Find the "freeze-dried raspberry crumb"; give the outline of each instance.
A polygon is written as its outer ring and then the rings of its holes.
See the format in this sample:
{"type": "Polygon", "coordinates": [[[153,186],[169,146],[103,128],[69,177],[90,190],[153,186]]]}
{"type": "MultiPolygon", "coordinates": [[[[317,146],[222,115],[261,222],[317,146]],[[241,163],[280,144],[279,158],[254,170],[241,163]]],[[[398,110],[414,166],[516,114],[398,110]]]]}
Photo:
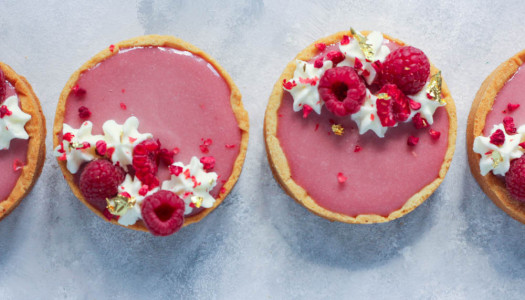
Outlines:
{"type": "Polygon", "coordinates": [[[409,136],[407,140],[407,145],[412,146],[418,145],[417,144],[419,140],[419,138],[418,137],[410,136],[409,136]]]}
{"type": "Polygon", "coordinates": [[[337,68],[328,69],[321,78],[318,89],[320,95],[328,110],[338,116],[344,116],[355,113],[359,110],[364,100],[366,92],[366,87],[353,68],[349,67],[335,67],[337,68]]]}
{"type": "Polygon", "coordinates": [[[429,125],[426,119],[421,117],[421,114],[419,113],[417,113],[413,118],[412,120],[413,124],[416,129],[420,129],[428,127],[429,125]]]}
{"type": "Polygon", "coordinates": [[[125,103],[121,102],[120,104],[120,108],[123,110],[126,110],[127,109],[127,105],[126,107],[125,103]]]}
{"type": "Polygon", "coordinates": [[[91,112],[90,111],[87,107],[83,106],[82,106],[78,109],[79,115],[79,117],[83,119],[89,118],[91,116],[91,112]]]}
{"type": "Polygon", "coordinates": [[[109,47],[109,49],[112,53],[113,52],[115,47],[112,43],[109,47]]]}
{"type": "Polygon", "coordinates": [[[348,178],[344,176],[343,173],[339,172],[337,175],[337,179],[339,183],[344,183],[347,179],[348,178]]]}
{"type": "Polygon", "coordinates": [[[520,104],[516,104],[508,103],[507,108],[509,112],[511,112],[519,108],[520,106],[520,104]]]}
{"type": "Polygon", "coordinates": [[[114,196],[118,193],[118,187],[123,181],[125,177],[125,173],[122,168],[113,165],[110,161],[104,159],[100,159],[89,162],[82,171],[79,181],[79,187],[82,194],[87,201],[98,209],[102,210],[106,205],[106,198],[110,198],[114,196]]]}
{"type": "Polygon", "coordinates": [[[309,105],[305,104],[303,107],[303,118],[307,118],[308,116],[312,111],[313,110],[309,105]]]}
{"type": "Polygon", "coordinates": [[[409,98],[409,105],[411,110],[419,110],[421,107],[421,103],[415,101],[409,98]]]}
{"type": "Polygon", "coordinates": [[[200,160],[200,161],[203,165],[204,170],[211,170],[214,168],[215,164],[215,158],[212,156],[208,156],[206,157],[202,157],[200,160]]]}
{"type": "Polygon", "coordinates": [[[340,43],[342,45],[346,45],[350,43],[350,41],[349,36],[345,35],[344,35],[340,43]]]}
{"type": "Polygon", "coordinates": [[[319,68],[323,67],[324,63],[324,58],[322,57],[317,58],[314,62],[314,66],[315,68],[319,68]]]}
{"type": "Polygon", "coordinates": [[[332,51],[328,53],[327,52],[326,57],[327,59],[332,61],[334,66],[335,66],[339,63],[344,60],[345,57],[344,56],[340,51],[332,51]]]}
{"type": "Polygon", "coordinates": [[[324,51],[326,48],[327,47],[325,43],[316,43],[315,46],[319,51],[324,51]]]}
{"type": "Polygon", "coordinates": [[[515,126],[513,118],[509,116],[507,116],[503,119],[503,123],[505,131],[508,135],[516,134],[517,130],[515,126]]]}
{"type": "Polygon", "coordinates": [[[362,150],[362,148],[358,145],[356,145],[354,149],[354,152],[358,152],[362,150]]]}
{"type": "Polygon", "coordinates": [[[71,88],[72,91],[75,96],[80,97],[85,96],[87,92],[84,88],[82,88],[77,84],[71,88]]]}
{"type": "Polygon", "coordinates": [[[288,90],[290,90],[297,85],[295,81],[294,80],[290,81],[288,81],[285,79],[283,79],[283,87],[288,90]]]}
{"type": "Polygon", "coordinates": [[[172,192],[164,190],[161,190],[145,198],[142,204],[141,211],[144,222],[149,231],[154,235],[159,236],[165,236],[173,234],[181,228],[184,222],[184,218],[185,202],[178,196],[172,192]]]}
{"type": "Polygon", "coordinates": [[[430,64],[428,59],[422,51],[412,46],[404,46],[395,50],[388,55],[383,63],[381,74],[381,80],[383,84],[396,84],[401,91],[408,95],[416,94],[418,92],[423,88],[430,74],[430,64]]]}
{"type": "Polygon", "coordinates": [[[106,154],[107,150],[107,145],[105,141],[101,140],[100,140],[96,142],[96,153],[99,155],[104,156],[106,154]]]}
{"type": "Polygon", "coordinates": [[[438,131],[431,129],[429,129],[429,133],[432,139],[437,140],[440,138],[441,133],[438,131]]]}
{"type": "Polygon", "coordinates": [[[490,143],[495,144],[493,145],[499,146],[503,145],[505,141],[505,136],[504,132],[500,129],[497,129],[490,137],[490,143]]]}
{"type": "Polygon", "coordinates": [[[225,146],[227,149],[231,149],[235,148],[236,145],[234,144],[225,144],[225,146]]]}
{"type": "Polygon", "coordinates": [[[0,118],[4,118],[7,114],[7,116],[11,116],[12,114],[12,112],[6,107],[8,106],[3,105],[1,106],[0,107],[0,118]]]}
{"type": "Polygon", "coordinates": [[[15,171],[15,172],[22,169],[24,167],[24,163],[17,159],[16,158],[13,162],[13,171],[15,171]]]}
{"type": "Polygon", "coordinates": [[[182,173],[183,169],[183,167],[174,165],[170,165],[168,168],[171,174],[177,176],[181,173],[182,173]]]}
{"type": "Polygon", "coordinates": [[[159,156],[160,160],[166,165],[170,165],[174,163],[174,157],[175,153],[172,151],[167,150],[169,149],[162,148],[164,149],[160,149],[159,156]]]}

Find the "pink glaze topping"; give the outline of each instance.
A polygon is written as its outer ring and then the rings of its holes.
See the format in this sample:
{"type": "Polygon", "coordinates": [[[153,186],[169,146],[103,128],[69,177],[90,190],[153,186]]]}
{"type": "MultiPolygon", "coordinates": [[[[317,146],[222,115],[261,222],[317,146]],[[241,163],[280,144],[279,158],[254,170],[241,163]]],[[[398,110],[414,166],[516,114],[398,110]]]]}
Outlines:
{"type": "Polygon", "coordinates": [[[483,133],[484,136],[489,136],[494,125],[499,124],[503,122],[504,117],[509,116],[514,117],[514,124],[518,127],[525,124],[525,103],[523,100],[525,97],[524,89],[525,85],[525,71],[523,65],[522,65],[511,79],[510,78],[497,95],[493,104],[492,111],[488,113],[483,133]],[[514,110],[508,110],[508,104],[518,104],[521,106],[514,110]]]}
{"type": "MultiPolygon", "coordinates": [[[[21,166],[26,164],[27,160],[27,150],[28,140],[17,139],[13,139],[8,150],[0,150],[0,198],[0,202],[4,201],[9,196],[17,181],[21,173],[21,170],[14,167],[16,161],[17,162],[16,166],[21,166]]],[[[6,81],[7,85],[6,95],[6,99],[11,96],[16,95],[15,88],[10,83],[6,81]]]]}
{"type": "MultiPolygon", "coordinates": [[[[374,133],[370,131],[363,135],[359,135],[357,125],[348,117],[336,117],[323,106],[321,115],[312,112],[305,120],[301,112],[297,113],[292,110],[293,99],[288,92],[284,92],[283,100],[278,113],[278,138],[287,157],[293,179],[321,206],[331,211],[355,217],[361,214],[373,214],[387,216],[392,212],[401,208],[409,198],[437,178],[447,150],[449,122],[445,108],[438,108],[434,116],[434,125],[423,129],[415,129],[412,122],[404,123],[394,128],[389,128],[384,138],[380,138],[374,133]],[[345,129],[343,136],[337,136],[331,131],[332,124],[341,124],[345,129]],[[407,146],[409,136],[419,137],[419,141],[416,146],[407,146]],[[434,140],[429,133],[430,128],[441,133],[440,139],[434,140]],[[338,172],[348,179],[340,184],[338,179],[338,172]]],[[[333,46],[329,46],[321,55],[334,50],[333,46]]],[[[389,48],[394,49],[396,45],[388,43],[389,48]]]]}
{"type": "MultiPolygon", "coordinates": [[[[232,173],[233,165],[239,153],[241,133],[230,104],[230,89],[227,83],[207,61],[188,52],[182,52],[167,48],[149,47],[122,50],[117,54],[107,59],[95,67],[83,73],[77,83],[79,87],[86,90],[86,95],[78,96],[71,93],[67,100],[64,122],[75,128],[79,128],[82,122],[86,120],[93,122],[93,134],[103,134],[102,127],[103,123],[109,120],[114,120],[121,125],[129,116],[136,116],[140,122],[139,131],[143,133],[151,133],[155,139],[159,138],[163,148],[171,149],[178,148],[180,152],[174,156],[174,160],[188,164],[192,156],[214,156],[217,161],[213,170],[220,176],[217,185],[210,194],[216,198],[224,183],[232,173]],[[84,120],[78,116],[81,105],[87,107],[92,115],[84,120]],[[200,147],[205,139],[212,139],[212,144],[208,147],[209,153],[203,153],[200,147]]],[[[166,166],[161,164],[159,168],[159,175],[161,182],[169,178],[169,173],[166,166]]]]}

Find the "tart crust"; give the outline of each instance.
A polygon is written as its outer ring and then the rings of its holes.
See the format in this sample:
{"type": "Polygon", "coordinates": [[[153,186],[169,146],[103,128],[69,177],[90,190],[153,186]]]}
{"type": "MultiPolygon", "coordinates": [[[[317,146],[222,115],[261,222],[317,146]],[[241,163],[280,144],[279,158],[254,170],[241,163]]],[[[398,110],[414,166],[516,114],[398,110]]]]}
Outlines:
{"type": "MultiPolygon", "coordinates": [[[[274,86],[266,111],[264,125],[264,134],[268,160],[274,176],[286,193],[295,200],[313,213],[326,219],[348,223],[378,223],[391,221],[410,212],[422,203],[434,192],[444,179],[451,162],[455,148],[457,121],[455,105],[445,81],[443,79],[442,88],[443,100],[447,103],[445,107],[449,120],[448,147],[437,178],[411,197],[407,201],[400,209],[392,212],[387,216],[372,214],[362,214],[355,217],[331,211],[317,204],[315,200],[309,196],[305,188],[296,183],[292,177],[288,161],[277,136],[278,119],[278,111],[282,102],[284,91],[282,87],[283,79],[292,78],[296,66],[295,59],[307,61],[318,54],[316,43],[334,44],[340,41],[344,35],[352,36],[351,31],[342,31],[316,41],[299,53],[286,67],[274,86]]],[[[402,46],[404,42],[383,34],[385,38],[402,46]]],[[[431,63],[431,76],[439,71],[431,63]]],[[[363,31],[364,36],[368,35],[370,31],[363,31]]]]}
{"type": "Polygon", "coordinates": [[[14,86],[19,99],[20,108],[26,113],[31,115],[31,119],[25,124],[25,129],[29,136],[26,165],[22,167],[21,173],[13,189],[9,195],[4,201],[0,202],[0,220],[7,216],[21,201],[31,190],[41,173],[45,160],[45,143],[46,131],[45,120],[39,100],[26,79],[22,76],[18,74],[10,67],[0,61],[0,67],[4,73],[7,80],[14,86]]]}
{"type": "Polygon", "coordinates": [[[520,202],[512,198],[506,188],[504,181],[499,178],[491,172],[484,176],[481,175],[479,164],[481,156],[473,151],[473,144],[476,137],[481,135],[485,125],[487,115],[491,110],[497,95],[509,79],[515,74],[518,69],[525,61],[525,49],[518,53],[497,67],[483,82],[474,99],[469,115],[466,134],[467,136],[467,149],[469,165],[472,174],[482,189],[496,205],[512,217],[520,222],[525,223],[525,203],[520,202]]]}
{"type": "MultiPolygon", "coordinates": [[[[108,47],[97,54],[88,61],[75,72],[71,76],[61,93],[57,107],[53,131],[53,138],[54,148],[60,144],[59,137],[61,136],[67,99],[72,89],[80,77],[81,73],[94,67],[99,63],[112,56],[118,53],[120,49],[151,46],[172,48],[190,52],[203,58],[212,65],[226,82],[231,90],[230,103],[238,124],[241,134],[241,141],[239,147],[239,153],[234,163],[231,175],[223,186],[225,191],[217,197],[213,207],[205,209],[199,213],[190,217],[185,218],[183,226],[198,222],[206,216],[218,206],[230,192],[239,178],[245,158],[248,144],[249,134],[249,120],[247,111],[244,108],[241,99],[241,93],[227,72],[210,56],[199,48],[180,39],[170,36],[148,35],[134,38],[114,44],[113,52],[108,47]]],[[[74,175],[67,171],[66,162],[58,160],[58,163],[72,191],[79,200],[102,219],[117,225],[136,230],[148,232],[142,220],[131,226],[124,226],[120,224],[115,220],[108,221],[101,212],[88,203],[82,195],[78,186],[74,180],[74,175]]]]}

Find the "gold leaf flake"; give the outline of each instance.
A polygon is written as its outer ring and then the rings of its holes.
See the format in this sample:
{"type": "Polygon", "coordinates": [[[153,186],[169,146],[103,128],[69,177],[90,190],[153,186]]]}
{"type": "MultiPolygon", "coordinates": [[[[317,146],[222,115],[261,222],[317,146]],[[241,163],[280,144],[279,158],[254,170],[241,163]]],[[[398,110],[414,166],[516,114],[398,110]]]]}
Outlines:
{"type": "Polygon", "coordinates": [[[495,151],[493,151],[491,155],[493,162],[493,163],[492,167],[495,168],[501,163],[503,162],[503,158],[500,153],[501,152],[495,151]]]}
{"type": "Polygon", "coordinates": [[[386,93],[381,93],[376,96],[378,99],[382,99],[387,100],[392,98],[386,93]]]}
{"type": "Polygon", "coordinates": [[[431,97],[431,100],[436,101],[437,101],[441,104],[446,104],[442,98],[441,96],[442,88],[442,80],[441,71],[437,72],[439,73],[434,74],[431,78],[426,90],[427,94],[431,97]]]}
{"type": "Polygon", "coordinates": [[[136,204],[135,198],[131,197],[132,198],[129,198],[120,194],[115,197],[110,199],[108,197],[106,200],[107,204],[107,208],[111,214],[119,216],[123,216],[126,212],[136,204]]]}
{"type": "Polygon", "coordinates": [[[358,43],[360,48],[364,55],[367,60],[372,61],[375,55],[372,45],[368,43],[367,38],[359,32],[357,32],[352,28],[350,28],[351,33],[358,43]]]}
{"type": "Polygon", "coordinates": [[[344,134],[344,127],[342,125],[338,124],[333,124],[332,126],[332,130],[334,134],[340,136],[344,134]]]}
{"type": "Polygon", "coordinates": [[[197,196],[193,196],[190,198],[192,203],[194,203],[195,207],[200,208],[200,206],[201,206],[204,199],[202,198],[204,197],[197,196]]]}

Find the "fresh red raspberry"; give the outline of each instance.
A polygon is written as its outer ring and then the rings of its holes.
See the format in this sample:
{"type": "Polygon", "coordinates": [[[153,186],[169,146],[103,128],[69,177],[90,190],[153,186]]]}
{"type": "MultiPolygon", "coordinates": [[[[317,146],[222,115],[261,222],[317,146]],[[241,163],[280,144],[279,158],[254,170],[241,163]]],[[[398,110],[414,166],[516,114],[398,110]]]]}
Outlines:
{"type": "Polygon", "coordinates": [[[6,95],[6,91],[7,89],[5,75],[1,69],[0,70],[0,103],[2,103],[3,102],[6,95]]]}
{"type": "Polygon", "coordinates": [[[149,139],[142,142],[136,146],[133,150],[133,159],[132,163],[135,170],[135,176],[144,184],[148,186],[150,190],[154,188],[159,186],[160,182],[157,176],[158,167],[160,159],[160,141],[152,139],[149,139]]]}
{"type": "Polygon", "coordinates": [[[505,180],[507,189],[513,198],[522,202],[525,202],[525,156],[522,156],[519,158],[511,161],[509,171],[505,175],[505,180]]]}
{"type": "Polygon", "coordinates": [[[409,46],[404,46],[395,50],[388,55],[384,61],[381,73],[381,80],[383,84],[396,84],[398,88],[408,95],[415,94],[423,88],[430,74],[430,64],[428,59],[422,51],[416,48],[409,46]]]}
{"type": "Polygon", "coordinates": [[[125,175],[124,170],[120,167],[113,165],[109,160],[99,159],[88,163],[84,168],[80,176],[79,183],[79,187],[82,194],[87,201],[98,209],[103,210],[106,206],[106,198],[110,198],[114,196],[118,193],[118,186],[124,181],[125,175]]]}
{"type": "Polygon", "coordinates": [[[172,192],[164,190],[161,190],[145,198],[142,204],[141,210],[143,219],[146,226],[153,235],[160,236],[165,236],[173,234],[181,228],[184,222],[185,203],[181,198],[172,192]]]}
{"type": "Polygon", "coordinates": [[[381,94],[386,93],[391,99],[377,99],[376,102],[377,110],[377,114],[380,119],[382,126],[386,127],[390,127],[394,126],[398,122],[402,122],[407,120],[410,114],[409,98],[403,94],[403,93],[396,85],[392,84],[387,84],[382,87],[378,93],[381,94]]]}
{"type": "Polygon", "coordinates": [[[331,112],[338,116],[344,116],[355,113],[357,112],[364,101],[366,90],[365,85],[354,70],[352,67],[336,67],[326,71],[320,80],[318,89],[321,97],[324,101],[327,109],[331,112]]]}

